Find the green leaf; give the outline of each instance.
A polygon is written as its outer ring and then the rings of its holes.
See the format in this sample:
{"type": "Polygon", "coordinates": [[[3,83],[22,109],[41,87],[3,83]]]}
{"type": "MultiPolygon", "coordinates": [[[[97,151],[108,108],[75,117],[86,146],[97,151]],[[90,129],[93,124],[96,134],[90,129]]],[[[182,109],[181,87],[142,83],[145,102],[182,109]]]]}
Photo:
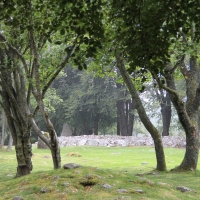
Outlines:
{"type": "Polygon", "coordinates": [[[61,35],[65,35],[65,29],[61,29],[60,32],[61,35]]]}

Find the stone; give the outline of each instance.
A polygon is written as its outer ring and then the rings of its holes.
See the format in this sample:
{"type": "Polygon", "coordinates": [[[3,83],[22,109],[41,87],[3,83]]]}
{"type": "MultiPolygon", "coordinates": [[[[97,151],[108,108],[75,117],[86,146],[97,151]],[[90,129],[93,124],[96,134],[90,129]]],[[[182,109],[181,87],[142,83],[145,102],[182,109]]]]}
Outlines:
{"type": "Polygon", "coordinates": [[[64,184],[63,182],[63,186],[68,187],[70,185],[69,182],[65,182],[64,184]]]}
{"type": "MultiPolygon", "coordinates": [[[[104,136],[100,135],[84,135],[80,136],[62,136],[58,137],[59,143],[61,147],[68,146],[81,146],[85,145],[92,146],[105,146],[109,147],[116,146],[150,146],[154,147],[154,143],[151,137],[147,136],[141,136],[137,137],[133,136],[127,136],[107,135],[104,136]]],[[[172,147],[185,148],[186,142],[185,137],[183,136],[164,136],[163,138],[162,136],[163,146],[166,147],[172,147]]]]}
{"type": "Polygon", "coordinates": [[[65,137],[69,136],[72,136],[72,131],[70,127],[67,123],[64,123],[63,126],[62,133],[61,131],[61,136],[67,136],[65,137]]]}
{"type": "Polygon", "coordinates": [[[20,196],[16,196],[11,200],[24,200],[24,198],[20,196]]]}
{"type": "Polygon", "coordinates": [[[119,189],[115,191],[121,193],[126,193],[128,191],[125,189],[119,189]]]}
{"type": "Polygon", "coordinates": [[[81,167],[81,165],[73,163],[67,163],[62,167],[65,169],[72,169],[81,167]]]}
{"type": "Polygon", "coordinates": [[[76,143],[78,144],[76,145],[80,146],[84,146],[86,144],[87,140],[88,139],[82,139],[76,143]]]}
{"type": "Polygon", "coordinates": [[[143,190],[136,190],[137,193],[144,193],[143,190]]]}
{"type": "Polygon", "coordinates": [[[146,165],[149,163],[147,162],[143,162],[140,164],[146,165]]]}
{"type": "Polygon", "coordinates": [[[158,181],[158,185],[164,186],[171,187],[171,185],[167,183],[159,182],[158,181]]]}
{"type": "Polygon", "coordinates": [[[41,193],[46,193],[47,191],[47,189],[46,188],[42,188],[41,191],[41,193]]]}
{"type": "Polygon", "coordinates": [[[55,181],[61,177],[58,176],[54,176],[53,180],[55,181]]]}
{"type": "Polygon", "coordinates": [[[106,189],[111,189],[113,187],[110,185],[105,183],[101,185],[103,186],[102,187],[106,189]]]}
{"type": "MultiPolygon", "coordinates": [[[[37,148],[40,149],[48,149],[48,147],[38,136],[37,148]]],[[[49,133],[47,132],[41,131],[44,136],[49,139],[49,133]]]]}
{"type": "Polygon", "coordinates": [[[192,191],[192,190],[186,187],[182,186],[177,186],[176,189],[182,192],[185,192],[192,191]]]}

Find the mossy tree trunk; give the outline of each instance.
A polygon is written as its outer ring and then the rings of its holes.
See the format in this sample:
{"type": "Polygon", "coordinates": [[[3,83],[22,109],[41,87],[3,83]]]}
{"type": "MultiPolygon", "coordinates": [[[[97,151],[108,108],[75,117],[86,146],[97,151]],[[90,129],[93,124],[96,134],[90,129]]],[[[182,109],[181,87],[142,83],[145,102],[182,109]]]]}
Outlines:
{"type": "Polygon", "coordinates": [[[126,70],[122,60],[121,59],[119,55],[116,55],[117,63],[117,67],[119,68],[121,75],[131,94],[134,102],[135,103],[135,107],[137,111],[142,122],[151,135],[151,136],[153,139],[155,147],[155,151],[156,155],[157,165],[156,169],[160,171],[165,171],[166,169],[166,165],[164,152],[161,135],[151,122],[148,117],[140,99],[137,91],[129,75],[126,70]]]}
{"type": "Polygon", "coordinates": [[[31,126],[30,128],[27,112],[27,102],[26,95],[25,82],[22,76],[22,72],[20,68],[17,64],[13,62],[12,58],[1,49],[0,50],[0,58],[1,66],[0,64],[1,94],[2,99],[0,102],[3,109],[5,113],[10,131],[11,132],[15,148],[17,161],[17,172],[16,176],[22,176],[30,173],[32,169],[32,163],[31,159],[32,153],[32,149],[30,139],[30,132],[31,126]]]}
{"type": "Polygon", "coordinates": [[[175,68],[170,63],[166,66],[165,71],[165,76],[167,83],[167,87],[163,85],[157,80],[159,84],[169,92],[171,100],[175,107],[181,124],[185,131],[186,137],[186,150],[185,155],[181,164],[175,169],[180,170],[195,170],[198,162],[199,148],[198,122],[198,111],[200,103],[200,93],[199,74],[199,70],[197,64],[197,59],[194,55],[190,59],[190,68],[188,69],[184,61],[184,56],[180,61],[178,65],[180,68],[180,70],[183,75],[185,79],[186,87],[186,92],[187,100],[183,101],[179,95],[176,88],[175,83],[174,77],[173,73],[175,68]]]}

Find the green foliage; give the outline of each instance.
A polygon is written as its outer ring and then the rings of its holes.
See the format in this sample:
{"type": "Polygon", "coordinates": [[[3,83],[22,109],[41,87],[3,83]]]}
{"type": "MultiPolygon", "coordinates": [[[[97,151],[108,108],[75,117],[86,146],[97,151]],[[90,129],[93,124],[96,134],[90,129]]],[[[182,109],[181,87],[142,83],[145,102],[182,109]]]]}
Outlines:
{"type": "Polygon", "coordinates": [[[54,85],[57,90],[58,94],[63,98],[64,115],[64,119],[75,129],[79,132],[83,132],[83,134],[87,134],[88,130],[93,130],[95,121],[99,123],[99,131],[105,132],[106,129],[110,127],[111,128],[116,121],[116,101],[117,95],[114,80],[108,77],[102,78],[94,77],[92,73],[89,74],[84,71],[80,71],[67,68],[67,77],[58,79],[54,85]]]}

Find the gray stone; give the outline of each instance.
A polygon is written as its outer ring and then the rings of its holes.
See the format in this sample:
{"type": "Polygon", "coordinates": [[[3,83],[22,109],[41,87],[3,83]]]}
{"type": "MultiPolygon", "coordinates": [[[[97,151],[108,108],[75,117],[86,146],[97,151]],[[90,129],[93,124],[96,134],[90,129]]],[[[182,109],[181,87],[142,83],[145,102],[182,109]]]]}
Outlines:
{"type": "Polygon", "coordinates": [[[16,196],[11,200],[24,200],[24,198],[20,196],[16,196]]]}
{"type": "MultiPolygon", "coordinates": [[[[58,137],[60,146],[62,147],[67,146],[80,146],[84,145],[93,146],[105,146],[109,147],[116,146],[150,146],[154,147],[154,143],[151,137],[147,136],[142,136],[138,137],[132,136],[127,136],[107,135],[104,136],[100,135],[84,135],[80,136],[64,136],[58,137]]],[[[166,136],[162,137],[164,147],[175,147],[184,148],[186,143],[185,137],[183,135],[182,137],[178,136],[166,136]]]]}
{"type": "Polygon", "coordinates": [[[63,128],[61,134],[61,136],[72,136],[72,131],[70,127],[66,122],[64,125],[63,123],[63,128]]]}
{"type": "Polygon", "coordinates": [[[186,187],[182,186],[177,186],[176,189],[182,192],[185,192],[192,191],[192,190],[186,187]]]}
{"type": "Polygon", "coordinates": [[[54,176],[53,180],[55,181],[61,177],[58,176],[54,176]]]}
{"type": "Polygon", "coordinates": [[[164,186],[171,187],[171,185],[167,183],[159,182],[158,181],[158,185],[164,186]]]}
{"type": "Polygon", "coordinates": [[[147,162],[142,162],[141,164],[145,165],[149,163],[147,162]]]}
{"type": "MultiPolygon", "coordinates": [[[[38,136],[38,140],[37,147],[39,149],[48,149],[48,147],[38,136]]],[[[47,132],[42,131],[42,133],[45,137],[49,139],[49,133],[47,132]]]]}
{"type": "Polygon", "coordinates": [[[112,186],[108,184],[104,183],[102,186],[103,188],[108,189],[112,188],[112,186]]]}
{"type": "Polygon", "coordinates": [[[81,140],[77,142],[78,147],[79,146],[82,146],[86,144],[87,140],[88,139],[81,139],[81,140]]]}
{"type": "Polygon", "coordinates": [[[63,182],[63,186],[68,187],[70,185],[69,182],[65,182],[64,184],[63,182]]]}
{"type": "Polygon", "coordinates": [[[47,191],[47,189],[46,188],[42,188],[41,191],[41,193],[46,193],[47,191]]]}
{"type": "Polygon", "coordinates": [[[144,193],[143,190],[136,190],[137,193],[144,193]]]}
{"type": "Polygon", "coordinates": [[[67,163],[62,167],[65,169],[72,169],[81,167],[81,165],[73,163],[67,163]]]}
{"type": "Polygon", "coordinates": [[[126,193],[128,191],[125,189],[119,189],[115,191],[121,193],[126,193]]]}

